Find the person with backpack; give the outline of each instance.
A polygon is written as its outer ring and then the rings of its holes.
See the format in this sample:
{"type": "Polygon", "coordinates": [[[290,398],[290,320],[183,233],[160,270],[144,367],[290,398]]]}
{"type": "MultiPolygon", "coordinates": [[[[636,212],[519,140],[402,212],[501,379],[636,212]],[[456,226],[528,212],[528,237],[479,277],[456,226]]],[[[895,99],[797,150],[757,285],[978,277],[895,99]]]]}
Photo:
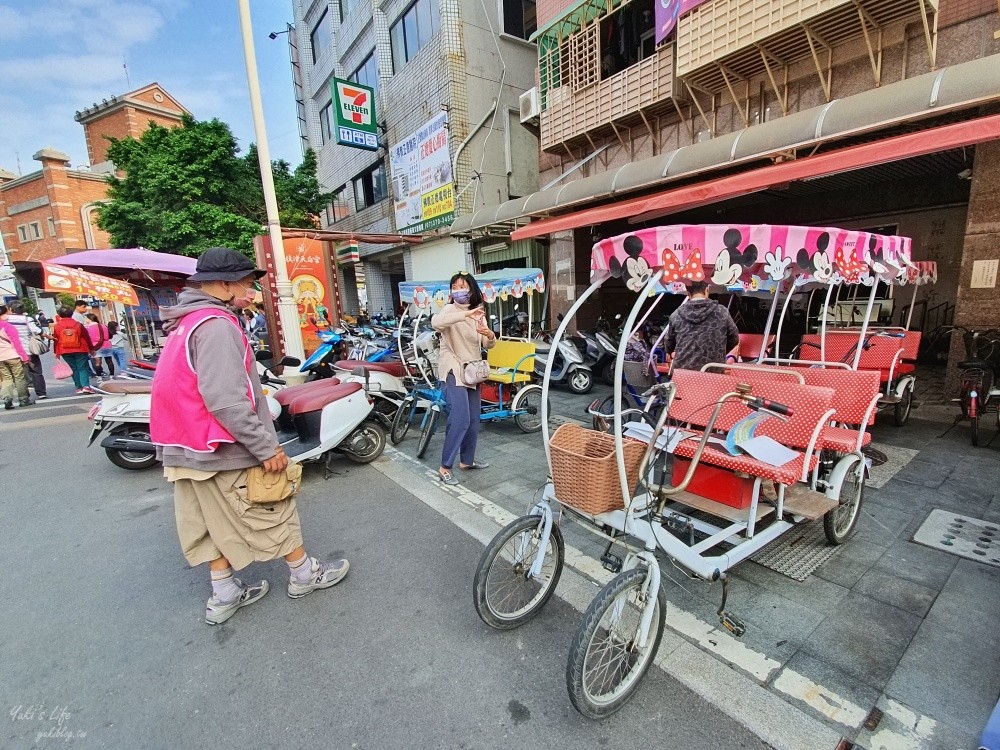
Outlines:
{"type": "Polygon", "coordinates": [[[6,320],[9,311],[7,305],[0,305],[0,397],[4,402],[5,411],[13,409],[13,396],[16,389],[19,401],[19,406],[27,406],[32,404],[28,392],[27,382],[24,372],[24,365],[29,359],[28,355],[21,343],[20,337],[16,328],[6,320]]]}
{"type": "Polygon", "coordinates": [[[91,392],[88,362],[94,349],[87,332],[83,325],[74,319],[74,310],[65,306],[57,310],[57,320],[53,328],[53,337],[55,344],[55,355],[57,359],[62,358],[71,369],[77,394],[81,394],[91,392]]]}
{"type": "Polygon", "coordinates": [[[48,329],[41,328],[36,321],[24,313],[24,305],[20,302],[13,302],[10,306],[10,314],[5,319],[17,329],[23,348],[29,353],[29,360],[26,365],[28,377],[35,392],[35,399],[47,399],[47,389],[40,357],[49,350],[48,329]]]}

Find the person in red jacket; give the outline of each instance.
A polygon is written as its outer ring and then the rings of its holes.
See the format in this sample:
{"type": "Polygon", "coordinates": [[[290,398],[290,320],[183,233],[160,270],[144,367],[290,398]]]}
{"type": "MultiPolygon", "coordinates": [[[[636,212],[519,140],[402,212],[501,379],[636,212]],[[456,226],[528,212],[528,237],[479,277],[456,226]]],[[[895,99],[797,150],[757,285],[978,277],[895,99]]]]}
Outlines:
{"type": "Polygon", "coordinates": [[[53,327],[54,351],[56,358],[62,358],[71,369],[77,394],[92,392],[90,388],[90,376],[88,362],[94,350],[93,344],[84,326],[73,318],[73,310],[64,306],[57,311],[57,320],[53,327]]]}

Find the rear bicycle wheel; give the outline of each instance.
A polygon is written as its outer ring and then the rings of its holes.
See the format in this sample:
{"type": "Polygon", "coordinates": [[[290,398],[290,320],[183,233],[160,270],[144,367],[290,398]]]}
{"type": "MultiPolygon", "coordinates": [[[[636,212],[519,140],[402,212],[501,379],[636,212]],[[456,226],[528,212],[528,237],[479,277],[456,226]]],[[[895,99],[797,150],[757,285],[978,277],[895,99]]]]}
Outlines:
{"type": "Polygon", "coordinates": [[[396,445],[404,439],[410,427],[415,407],[415,400],[411,397],[407,397],[399,406],[393,419],[390,432],[390,439],[393,445],[396,445]]]}
{"type": "Polygon", "coordinates": [[[423,458],[435,431],[440,414],[439,409],[431,408],[429,413],[423,426],[417,447],[417,458],[423,458]]]}
{"type": "Polygon", "coordinates": [[[839,545],[844,543],[855,533],[860,515],[860,511],[863,501],[865,486],[864,482],[865,466],[864,460],[858,460],[848,470],[844,476],[841,486],[837,507],[830,510],[823,516],[824,530],[828,542],[832,545],[839,545]]]}
{"type": "Polygon", "coordinates": [[[542,387],[533,383],[520,389],[514,397],[511,403],[511,409],[515,412],[514,419],[515,423],[522,432],[527,433],[539,432],[542,426],[542,387]]]}

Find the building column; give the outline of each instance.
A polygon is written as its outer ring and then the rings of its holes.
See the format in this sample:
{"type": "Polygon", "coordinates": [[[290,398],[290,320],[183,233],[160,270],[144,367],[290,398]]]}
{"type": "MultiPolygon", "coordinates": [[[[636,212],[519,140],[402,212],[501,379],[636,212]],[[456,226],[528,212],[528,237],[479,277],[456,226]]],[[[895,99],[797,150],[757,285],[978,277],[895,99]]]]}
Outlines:
{"type": "MultiPolygon", "coordinates": [[[[985,283],[980,279],[987,261],[1000,261],[1000,141],[977,144],[976,148],[965,235],[963,246],[954,319],[955,324],[975,329],[1000,327],[1000,296],[997,292],[997,278],[993,277],[993,285],[972,287],[974,274],[978,279],[977,284],[985,283]]],[[[962,338],[957,334],[952,336],[946,385],[948,392],[957,393],[959,380],[956,363],[967,357],[962,338]]]]}

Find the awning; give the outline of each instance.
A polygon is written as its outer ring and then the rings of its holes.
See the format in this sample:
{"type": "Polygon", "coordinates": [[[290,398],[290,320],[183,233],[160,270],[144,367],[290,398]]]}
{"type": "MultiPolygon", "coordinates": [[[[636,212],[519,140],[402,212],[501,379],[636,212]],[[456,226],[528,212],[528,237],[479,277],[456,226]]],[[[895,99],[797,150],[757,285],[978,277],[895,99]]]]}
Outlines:
{"type": "MultiPolygon", "coordinates": [[[[592,176],[567,182],[503,204],[498,208],[490,207],[458,219],[451,229],[452,234],[469,234],[491,227],[497,216],[503,215],[507,226],[523,224],[531,217],[542,217],[577,206],[621,197],[625,194],[739,165],[757,162],[794,149],[813,147],[821,144],[1000,100],[1000,55],[992,55],[891,84],[698,143],[693,144],[592,176]]],[[[540,231],[533,224],[514,229],[513,238],[525,238],[549,233],[552,229],[540,231]]],[[[594,223],[587,218],[571,224],[570,228],[594,223]]],[[[797,160],[803,163],[815,157],[797,160]]]]}
{"type": "Polygon", "coordinates": [[[798,180],[821,177],[1000,138],[1000,115],[993,115],[846,148],[662,192],[646,196],[534,222],[512,233],[512,239],[524,239],[595,224],[624,219],[637,223],[775,187],[798,180]]]}

